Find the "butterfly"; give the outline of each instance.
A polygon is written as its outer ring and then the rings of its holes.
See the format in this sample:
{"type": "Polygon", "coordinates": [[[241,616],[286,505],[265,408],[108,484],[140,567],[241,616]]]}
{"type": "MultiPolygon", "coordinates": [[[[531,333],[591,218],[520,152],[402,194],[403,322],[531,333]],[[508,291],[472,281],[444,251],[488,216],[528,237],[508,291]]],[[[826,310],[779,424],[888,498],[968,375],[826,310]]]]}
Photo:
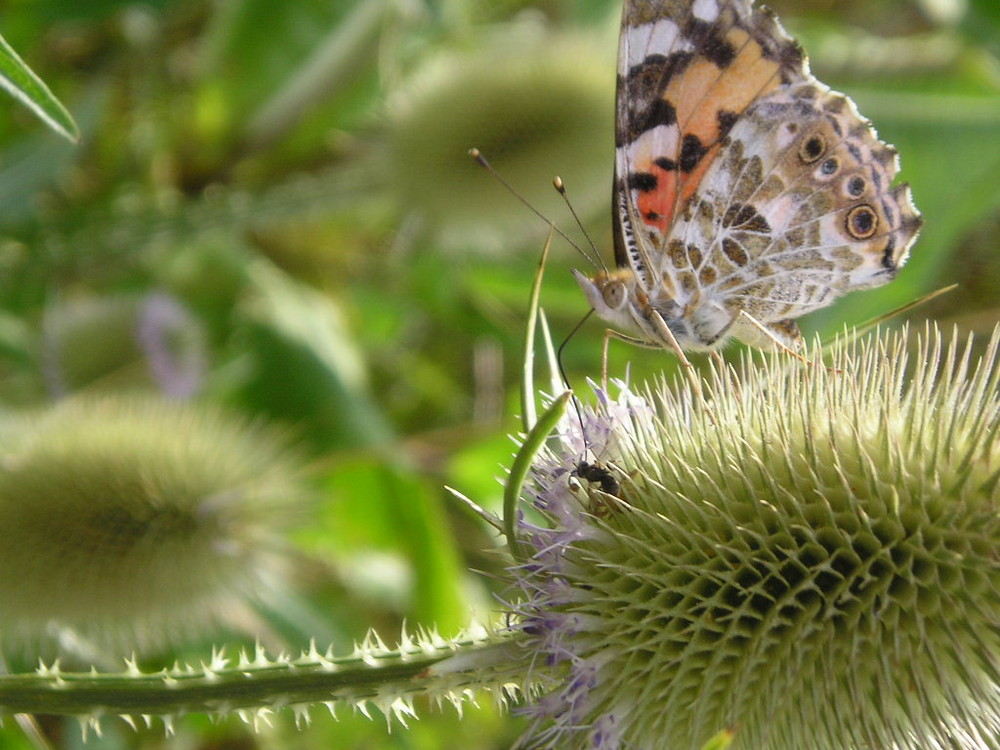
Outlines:
{"type": "Polygon", "coordinates": [[[830,304],[845,292],[879,286],[893,279],[906,259],[922,223],[906,184],[892,185],[899,166],[895,149],[882,142],[848,97],[830,90],[810,73],[803,50],[767,8],[753,6],[752,0],[625,0],[618,59],[615,175],[613,201],[615,270],[575,276],[594,311],[614,328],[613,335],[640,345],[673,349],[686,362],[684,350],[710,350],[731,337],[755,346],[797,348],[803,338],[793,318],[830,304]]]}

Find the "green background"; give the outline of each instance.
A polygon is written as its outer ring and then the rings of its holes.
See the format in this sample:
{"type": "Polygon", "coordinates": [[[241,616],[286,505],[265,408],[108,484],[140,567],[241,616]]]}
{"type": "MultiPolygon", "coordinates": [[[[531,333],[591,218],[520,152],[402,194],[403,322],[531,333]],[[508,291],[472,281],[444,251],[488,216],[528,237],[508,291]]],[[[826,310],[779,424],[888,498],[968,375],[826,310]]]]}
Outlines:
{"type": "MultiPolygon", "coordinates": [[[[0,32],[70,109],[84,133],[79,147],[63,142],[8,98],[0,118],[0,405],[5,411],[44,405],[61,395],[156,387],[138,353],[108,324],[148,294],[168,294],[188,312],[193,344],[207,363],[195,398],[291,428],[308,462],[317,500],[290,534],[298,554],[286,599],[259,606],[273,634],[288,649],[332,641],[344,652],[372,626],[390,643],[406,620],[454,633],[473,617],[492,618],[503,583],[470,570],[496,573],[503,567],[495,536],[442,489],[448,484],[495,511],[517,421],[521,343],[528,293],[547,227],[469,160],[466,151],[477,145],[512,184],[582,246],[586,242],[550,184],[560,174],[588,231],[609,261],[614,67],[619,4],[608,0],[344,0],[272,2],[9,0],[0,19],[0,32]],[[66,336],[56,375],[48,354],[56,319],[83,321],[66,336]]],[[[927,224],[898,280],[876,291],[855,294],[799,322],[807,333],[831,334],[954,282],[961,288],[911,313],[971,332],[991,331],[1000,308],[1000,6],[993,0],[777,0],[771,4],[809,53],[817,77],[849,95],[900,153],[902,173],[927,224]]],[[[517,736],[520,719],[495,713],[486,699],[459,721],[452,709],[424,709],[408,731],[341,712],[338,723],[322,715],[301,732],[286,715],[254,735],[238,722],[187,717],[167,741],[159,728],[136,734],[111,721],[92,747],[249,748],[504,748],[517,736]]],[[[588,309],[568,270],[588,263],[559,238],[552,247],[541,300],[557,343],[563,341],[588,309]]],[[[563,363],[577,390],[600,373],[602,326],[590,320],[566,345],[563,363]]],[[[611,344],[610,371],[636,381],[676,366],[671,355],[611,344]]],[[[253,643],[253,635],[235,630],[147,657],[150,664],[207,654],[211,642],[253,643]]],[[[41,724],[59,748],[80,744],[76,722],[42,718],[41,724]]],[[[29,747],[14,723],[0,731],[0,747],[29,747]]]]}

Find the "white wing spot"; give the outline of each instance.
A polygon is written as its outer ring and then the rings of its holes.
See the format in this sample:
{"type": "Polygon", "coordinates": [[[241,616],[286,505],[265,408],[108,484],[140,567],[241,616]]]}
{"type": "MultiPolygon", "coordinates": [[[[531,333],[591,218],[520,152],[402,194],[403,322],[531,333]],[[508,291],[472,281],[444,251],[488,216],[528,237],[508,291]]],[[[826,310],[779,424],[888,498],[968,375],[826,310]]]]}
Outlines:
{"type": "Polygon", "coordinates": [[[698,19],[706,21],[714,21],[718,16],[718,6],[715,0],[695,0],[692,6],[692,14],[698,19]]]}
{"type": "Polygon", "coordinates": [[[635,27],[625,27],[623,31],[622,50],[628,51],[618,63],[623,68],[620,72],[627,73],[631,66],[641,63],[652,50],[665,55],[677,51],[689,51],[693,48],[692,44],[681,35],[678,25],[671,20],[660,19],[655,22],[635,27]]]}

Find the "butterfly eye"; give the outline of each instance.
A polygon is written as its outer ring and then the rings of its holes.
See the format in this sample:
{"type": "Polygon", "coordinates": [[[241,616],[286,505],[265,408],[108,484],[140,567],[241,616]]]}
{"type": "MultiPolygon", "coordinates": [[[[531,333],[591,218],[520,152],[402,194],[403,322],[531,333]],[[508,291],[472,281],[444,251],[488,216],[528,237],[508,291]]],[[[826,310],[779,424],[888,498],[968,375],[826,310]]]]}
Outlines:
{"type": "Polygon", "coordinates": [[[869,239],[875,234],[878,224],[878,217],[872,207],[866,204],[862,204],[851,209],[848,213],[846,219],[846,228],[848,233],[854,238],[860,240],[869,239]]]}
{"type": "Polygon", "coordinates": [[[849,196],[856,198],[860,197],[865,192],[866,186],[866,182],[863,177],[857,176],[853,176],[848,179],[846,185],[846,190],[849,196]]]}
{"type": "Polygon", "coordinates": [[[605,284],[601,291],[604,302],[609,308],[616,309],[620,308],[625,303],[626,293],[625,285],[619,281],[611,281],[605,284]]]}
{"type": "Polygon", "coordinates": [[[822,135],[818,134],[814,134],[803,141],[799,149],[799,156],[802,161],[807,164],[814,163],[822,156],[826,149],[826,142],[822,135]]]}

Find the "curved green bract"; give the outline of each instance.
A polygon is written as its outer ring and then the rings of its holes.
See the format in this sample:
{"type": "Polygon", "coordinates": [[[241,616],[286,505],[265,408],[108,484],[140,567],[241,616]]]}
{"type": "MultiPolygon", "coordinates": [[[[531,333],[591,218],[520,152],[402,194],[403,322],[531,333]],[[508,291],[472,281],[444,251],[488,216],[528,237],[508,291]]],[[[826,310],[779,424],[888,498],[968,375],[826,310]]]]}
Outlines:
{"type": "Polygon", "coordinates": [[[553,233],[551,228],[543,248],[533,283],[529,303],[528,316],[525,328],[525,344],[521,391],[523,429],[527,431],[533,428],[536,420],[535,407],[535,392],[533,380],[535,332],[538,319],[541,284],[553,233]]]}
{"type": "Polygon", "coordinates": [[[565,412],[567,404],[573,392],[568,390],[557,398],[541,416],[528,433],[512,464],[504,492],[503,523],[509,549],[516,561],[525,561],[529,556],[516,536],[516,521],[517,505],[526,476],[534,459],[543,447],[545,441],[554,429],[565,412]]]}

